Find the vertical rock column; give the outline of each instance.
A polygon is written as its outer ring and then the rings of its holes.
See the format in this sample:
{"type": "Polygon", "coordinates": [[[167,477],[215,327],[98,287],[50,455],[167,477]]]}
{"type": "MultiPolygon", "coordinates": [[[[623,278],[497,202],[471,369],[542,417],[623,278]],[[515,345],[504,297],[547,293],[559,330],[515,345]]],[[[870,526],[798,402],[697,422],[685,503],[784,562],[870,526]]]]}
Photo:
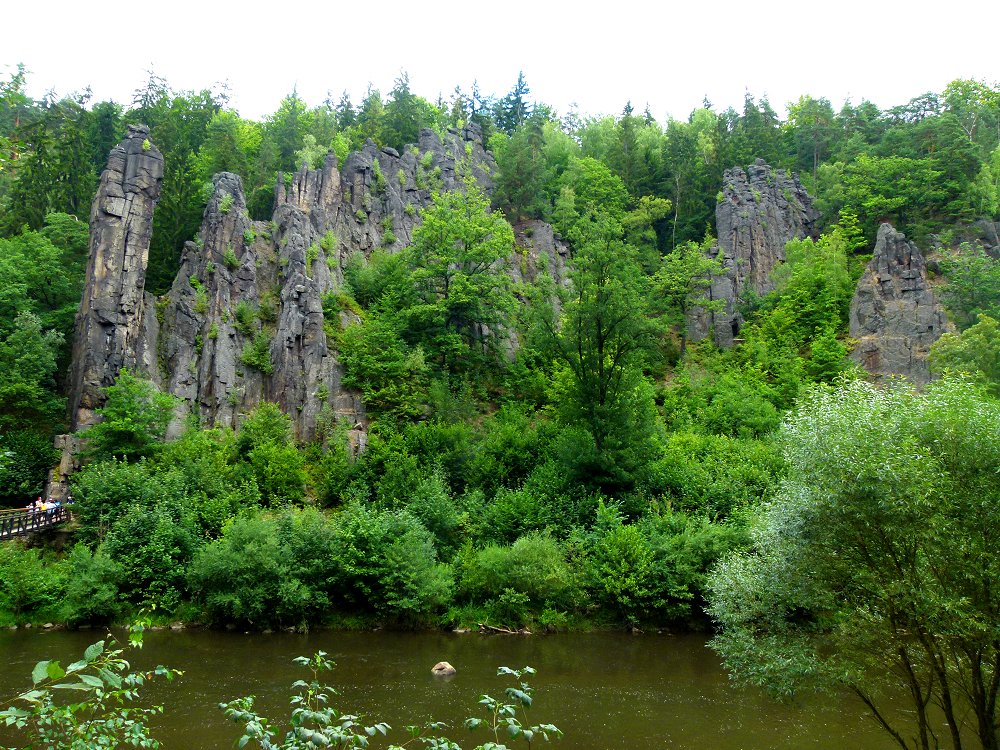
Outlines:
{"type": "Polygon", "coordinates": [[[926,263],[919,249],[903,235],[886,222],[880,226],[872,258],[858,284],[850,309],[850,335],[859,342],[850,356],[876,378],[903,376],[918,384],[928,383],[930,375],[927,358],[931,345],[952,327],[927,281],[926,263]]]}
{"type": "Polygon", "coordinates": [[[790,240],[817,236],[819,214],[813,207],[811,199],[796,175],[773,169],[759,159],[745,171],[738,167],[725,171],[723,188],[716,209],[716,228],[719,244],[710,251],[712,258],[721,255],[724,268],[723,275],[714,277],[707,293],[709,299],[724,301],[722,308],[711,313],[699,308],[690,314],[688,322],[689,336],[693,342],[712,337],[718,346],[732,346],[743,322],[737,306],[749,290],[762,297],[775,289],[770,273],[785,260],[785,246],[790,240]]]}
{"type": "Polygon", "coordinates": [[[164,166],[163,157],[150,141],[146,126],[129,126],[127,138],[112,150],[93,203],[90,218],[90,251],[86,284],[76,318],[69,386],[69,423],[73,432],[94,423],[94,410],[103,404],[102,389],[113,384],[120,370],[137,366],[136,346],[142,331],[144,287],[154,209],[160,195],[164,166]]]}

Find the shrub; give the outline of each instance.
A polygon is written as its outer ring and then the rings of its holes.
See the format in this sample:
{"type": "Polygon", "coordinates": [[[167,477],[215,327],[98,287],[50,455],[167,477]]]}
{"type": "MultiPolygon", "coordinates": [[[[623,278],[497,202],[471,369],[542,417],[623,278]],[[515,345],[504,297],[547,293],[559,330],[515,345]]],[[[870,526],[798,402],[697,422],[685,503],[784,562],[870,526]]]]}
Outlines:
{"type": "Polygon", "coordinates": [[[437,562],[432,535],[408,512],[378,511],[354,502],[334,517],[337,571],[335,580],[337,592],[353,609],[372,612],[389,621],[407,624],[426,622],[449,601],[452,584],[450,570],[437,562]]]}
{"type": "Polygon", "coordinates": [[[223,214],[228,214],[234,204],[234,197],[230,194],[226,194],[220,199],[219,206],[219,211],[223,214]]]}
{"type": "Polygon", "coordinates": [[[314,243],[307,248],[305,262],[305,269],[307,277],[312,275],[312,269],[313,265],[319,257],[320,247],[318,244],[314,243]]]}
{"type": "Polygon", "coordinates": [[[115,459],[86,465],[72,478],[72,492],[75,499],[74,514],[79,524],[77,539],[93,546],[103,540],[112,526],[131,506],[150,507],[160,495],[160,488],[144,462],[130,464],[115,459]]]}
{"type": "Polygon", "coordinates": [[[114,525],[100,547],[100,553],[115,561],[120,570],[119,589],[127,600],[143,608],[175,611],[186,591],[185,571],[198,545],[194,519],[190,511],[178,503],[161,501],[153,507],[132,506],[114,525]]]}
{"type": "Polygon", "coordinates": [[[39,550],[25,548],[22,543],[16,541],[0,542],[0,614],[11,613],[17,621],[52,608],[60,601],[65,584],[64,566],[49,560],[43,560],[39,550]]]}
{"type": "Polygon", "coordinates": [[[223,253],[223,263],[231,271],[239,268],[240,262],[232,246],[228,244],[223,253]]]}
{"type": "Polygon", "coordinates": [[[152,382],[140,378],[123,369],[119,374],[115,384],[105,389],[106,399],[104,406],[96,411],[103,419],[83,432],[87,447],[87,455],[92,458],[118,457],[128,461],[151,455],[159,449],[178,402],[173,396],[160,392],[152,382]]]}
{"type": "Polygon", "coordinates": [[[188,581],[194,601],[201,605],[207,623],[217,625],[230,623],[262,629],[290,622],[297,625],[301,620],[286,605],[288,595],[296,586],[291,582],[287,562],[287,554],[279,542],[273,523],[261,517],[241,517],[225,528],[222,537],[198,550],[188,571],[188,581]]]}
{"type": "Polygon", "coordinates": [[[29,429],[19,430],[6,428],[0,436],[0,498],[9,502],[23,503],[25,498],[32,499],[42,494],[49,469],[58,461],[58,454],[53,447],[51,437],[44,433],[29,429]]]}
{"type": "Polygon", "coordinates": [[[255,333],[258,313],[252,304],[246,300],[242,299],[237,302],[234,312],[235,326],[239,332],[246,336],[251,336],[255,333]]]}
{"type": "Polygon", "coordinates": [[[271,359],[270,346],[271,342],[268,334],[261,329],[255,333],[252,341],[246,343],[240,355],[240,360],[242,364],[268,375],[273,374],[273,365],[271,359]]]}
{"type": "Polygon", "coordinates": [[[535,532],[524,536],[508,547],[490,545],[478,551],[465,550],[458,566],[458,589],[460,596],[476,603],[494,603],[494,612],[504,611],[512,618],[504,624],[518,627],[527,623],[529,612],[539,613],[544,609],[565,609],[573,607],[577,602],[580,594],[577,580],[567,562],[565,553],[558,541],[547,534],[535,532]]]}
{"type": "Polygon", "coordinates": [[[62,619],[72,626],[83,624],[101,624],[116,621],[123,613],[123,602],[119,595],[118,582],[121,577],[121,570],[115,562],[101,552],[93,553],[82,543],[73,547],[68,559],[68,574],[63,605],[62,619]]]}

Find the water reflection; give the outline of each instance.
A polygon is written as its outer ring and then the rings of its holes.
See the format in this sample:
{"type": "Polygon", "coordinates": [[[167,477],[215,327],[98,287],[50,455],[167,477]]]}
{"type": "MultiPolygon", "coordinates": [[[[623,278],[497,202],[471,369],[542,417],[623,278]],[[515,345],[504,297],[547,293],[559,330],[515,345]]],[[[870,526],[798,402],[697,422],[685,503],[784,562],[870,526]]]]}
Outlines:
{"type": "MultiPolygon", "coordinates": [[[[780,706],[758,692],[734,688],[701,637],[610,634],[538,636],[481,636],[476,634],[334,633],[247,635],[196,631],[176,633],[149,632],[144,650],[132,659],[139,668],[162,663],[186,671],[175,683],[151,685],[148,697],[167,706],[154,731],[167,750],[212,750],[232,747],[241,730],[226,721],[216,704],[247,694],[257,695],[257,709],[273,718],[288,716],[288,685],[306,674],[290,660],[324,649],[338,664],[328,680],[341,692],[335,707],[398,727],[435,718],[459,727],[463,718],[477,713],[480,693],[500,695],[509,682],[496,676],[497,666],[535,666],[536,702],[528,720],[556,723],[567,735],[556,747],[588,750],[651,748],[739,750],[811,748],[829,750],[845,748],[888,749],[893,747],[853,699],[815,700],[780,706]],[[435,679],[430,668],[439,661],[448,661],[459,670],[452,680],[435,679]]],[[[77,633],[0,632],[0,696],[8,698],[26,687],[33,664],[42,657],[74,660],[101,631],[77,633]]],[[[457,729],[449,735],[468,748],[486,740],[486,736],[457,729]]],[[[0,746],[14,739],[0,733],[0,746]]]]}

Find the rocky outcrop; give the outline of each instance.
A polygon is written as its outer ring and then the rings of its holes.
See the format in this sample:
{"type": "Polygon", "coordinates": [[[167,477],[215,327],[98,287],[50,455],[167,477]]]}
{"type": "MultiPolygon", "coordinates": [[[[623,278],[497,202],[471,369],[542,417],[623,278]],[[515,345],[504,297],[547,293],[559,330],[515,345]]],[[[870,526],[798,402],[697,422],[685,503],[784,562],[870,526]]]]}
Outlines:
{"type": "Polygon", "coordinates": [[[697,310],[688,318],[688,335],[694,342],[712,336],[718,346],[731,346],[743,322],[737,304],[750,292],[762,296],[774,290],[771,272],[785,260],[785,246],[790,240],[817,236],[819,215],[812,205],[812,200],[796,175],[790,175],[783,170],[773,170],[760,159],[746,170],[738,167],[724,172],[723,187],[716,208],[716,230],[719,244],[710,250],[712,258],[721,256],[725,272],[713,279],[707,293],[710,300],[721,300],[721,308],[713,311],[697,310]]]}
{"type": "Polygon", "coordinates": [[[140,369],[140,355],[144,324],[144,287],[154,208],[159,198],[164,168],[163,157],[150,141],[146,126],[129,126],[127,138],[111,151],[107,167],[101,177],[90,215],[90,251],[85,288],[75,324],[72,363],[68,386],[70,427],[74,430],[93,424],[95,411],[103,402],[102,388],[112,384],[122,368],[140,369]]]}
{"type": "Polygon", "coordinates": [[[927,355],[932,344],[951,328],[944,311],[928,284],[924,257],[916,246],[890,225],[885,223],[880,226],[873,256],[859,282],[850,309],[850,335],[859,342],[850,356],[875,377],[904,376],[918,384],[926,383],[930,378],[927,355]]]}
{"type": "Polygon", "coordinates": [[[492,158],[484,149],[478,128],[448,131],[442,138],[430,130],[422,131],[419,142],[401,154],[392,148],[379,149],[372,141],[346,159],[341,171],[332,152],[319,170],[303,169],[277,182],[272,222],[250,221],[239,176],[227,173],[217,175],[197,240],[186,244],[177,276],[169,293],[151,305],[139,349],[156,353],[148,373],[164,390],[183,399],[172,430],[179,430],[188,411],[196,412],[204,425],[237,426],[239,417],[264,400],[275,401],[292,418],[297,438],[309,441],[335,422],[347,425],[355,449],[364,448],[366,419],[359,396],[341,387],[342,373],[332,339],[337,329],[357,319],[338,296],[346,263],[356,253],[367,257],[380,248],[391,252],[409,245],[422,208],[430,205],[434,191],[461,188],[467,178],[489,189],[494,166],[492,158]]]}

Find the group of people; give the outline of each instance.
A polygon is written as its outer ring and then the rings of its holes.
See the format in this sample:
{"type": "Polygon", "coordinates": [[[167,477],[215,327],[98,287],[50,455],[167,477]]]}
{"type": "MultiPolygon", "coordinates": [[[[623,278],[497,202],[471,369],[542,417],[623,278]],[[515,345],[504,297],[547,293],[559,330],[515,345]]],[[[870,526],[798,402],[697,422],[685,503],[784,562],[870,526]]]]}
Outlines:
{"type": "MultiPolygon", "coordinates": [[[[36,513],[45,513],[52,516],[59,508],[63,507],[63,503],[59,500],[54,499],[50,497],[45,501],[39,496],[34,502],[30,503],[26,508],[29,512],[36,513]]],[[[71,502],[71,498],[67,498],[67,503],[71,502]]]]}

